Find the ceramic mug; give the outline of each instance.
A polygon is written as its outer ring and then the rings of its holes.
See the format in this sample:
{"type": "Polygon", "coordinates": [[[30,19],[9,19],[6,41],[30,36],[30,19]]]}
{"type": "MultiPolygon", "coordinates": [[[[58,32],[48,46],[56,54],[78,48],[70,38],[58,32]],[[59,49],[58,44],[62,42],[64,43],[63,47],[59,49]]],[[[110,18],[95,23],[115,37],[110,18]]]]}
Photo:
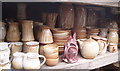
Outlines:
{"type": "Polygon", "coordinates": [[[112,43],[109,44],[109,49],[108,47],[109,52],[117,52],[118,50],[118,44],[112,43]]]}
{"type": "Polygon", "coordinates": [[[31,42],[26,42],[24,47],[23,50],[24,52],[28,53],[29,52],[38,53],[39,51],[39,42],[33,41],[29,41],[31,42]]]}
{"type": "Polygon", "coordinates": [[[12,56],[15,52],[21,52],[22,51],[22,47],[23,43],[21,42],[10,42],[10,47],[12,56]]]}

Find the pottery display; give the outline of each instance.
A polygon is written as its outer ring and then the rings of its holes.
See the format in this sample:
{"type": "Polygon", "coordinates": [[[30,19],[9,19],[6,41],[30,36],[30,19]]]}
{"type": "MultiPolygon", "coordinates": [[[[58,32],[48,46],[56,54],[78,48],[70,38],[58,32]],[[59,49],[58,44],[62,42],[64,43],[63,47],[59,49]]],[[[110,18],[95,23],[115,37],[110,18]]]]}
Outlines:
{"type": "Polygon", "coordinates": [[[79,39],[77,40],[80,46],[80,50],[83,57],[85,58],[92,59],[96,57],[99,53],[99,46],[98,42],[92,39],[87,39],[82,41],[79,39]]]}
{"type": "Polygon", "coordinates": [[[24,45],[23,52],[28,53],[28,52],[37,53],[39,52],[39,42],[35,41],[29,41],[31,42],[26,42],[24,45]]]}
{"type": "Polygon", "coordinates": [[[99,36],[105,38],[107,37],[108,33],[108,29],[105,28],[101,28],[100,31],[99,36]]]}
{"type": "Polygon", "coordinates": [[[10,42],[11,55],[12,55],[16,52],[21,52],[22,51],[22,47],[23,43],[21,42],[10,42]]]}
{"type": "Polygon", "coordinates": [[[29,20],[24,20],[21,22],[22,26],[22,41],[33,41],[34,40],[33,29],[33,21],[29,20]]]}
{"type": "Polygon", "coordinates": [[[117,31],[119,30],[115,29],[111,29],[109,30],[108,39],[109,43],[114,43],[118,44],[119,37],[118,36],[118,32],[117,31]]]}
{"type": "Polygon", "coordinates": [[[1,32],[0,37],[0,42],[4,41],[6,34],[6,28],[5,27],[6,23],[2,22],[0,22],[0,34],[1,32]]]}
{"type": "Polygon", "coordinates": [[[20,52],[17,52],[13,54],[13,56],[12,65],[14,69],[23,69],[23,61],[24,53],[20,52]]]}
{"type": "Polygon", "coordinates": [[[36,53],[28,53],[24,56],[24,60],[23,63],[24,69],[40,69],[42,65],[46,62],[46,58],[42,55],[40,55],[36,53]],[[39,58],[43,58],[44,59],[42,63],[41,62],[39,59],[39,58]]]}
{"type": "Polygon", "coordinates": [[[8,22],[9,26],[6,37],[6,40],[12,42],[16,42],[20,40],[20,33],[18,25],[20,25],[16,22],[9,22],[9,24],[8,22]]]}
{"type": "Polygon", "coordinates": [[[39,38],[39,42],[42,44],[48,44],[53,43],[53,41],[52,32],[51,32],[49,27],[45,26],[42,28],[42,31],[39,38]]]}
{"type": "Polygon", "coordinates": [[[113,52],[111,53],[116,52],[118,51],[118,44],[114,43],[110,43],[108,48],[109,52],[113,52]]]}

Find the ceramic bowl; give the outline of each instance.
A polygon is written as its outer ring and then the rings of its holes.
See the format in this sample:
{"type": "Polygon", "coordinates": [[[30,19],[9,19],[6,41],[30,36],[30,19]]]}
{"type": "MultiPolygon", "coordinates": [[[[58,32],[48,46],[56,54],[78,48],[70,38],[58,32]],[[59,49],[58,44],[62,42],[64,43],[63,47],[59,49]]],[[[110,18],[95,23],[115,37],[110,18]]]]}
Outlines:
{"type": "Polygon", "coordinates": [[[44,56],[48,59],[54,59],[58,58],[58,54],[59,56],[58,52],[50,54],[44,53],[44,56]]]}
{"type": "Polygon", "coordinates": [[[49,66],[54,66],[58,64],[59,60],[59,58],[55,58],[57,59],[46,59],[46,64],[49,66]]]}
{"type": "Polygon", "coordinates": [[[43,45],[44,52],[48,54],[52,54],[53,53],[58,52],[58,45],[56,44],[49,44],[44,46],[43,45]]]}

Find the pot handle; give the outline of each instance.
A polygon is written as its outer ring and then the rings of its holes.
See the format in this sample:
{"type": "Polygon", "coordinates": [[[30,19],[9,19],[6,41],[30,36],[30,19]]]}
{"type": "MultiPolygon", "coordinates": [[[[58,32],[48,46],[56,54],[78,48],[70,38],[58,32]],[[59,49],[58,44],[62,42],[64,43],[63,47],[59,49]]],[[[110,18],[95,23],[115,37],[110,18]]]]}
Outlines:
{"type": "Polygon", "coordinates": [[[46,61],[46,60],[45,56],[41,55],[39,55],[39,57],[44,59],[42,63],[41,62],[41,67],[46,61]]]}

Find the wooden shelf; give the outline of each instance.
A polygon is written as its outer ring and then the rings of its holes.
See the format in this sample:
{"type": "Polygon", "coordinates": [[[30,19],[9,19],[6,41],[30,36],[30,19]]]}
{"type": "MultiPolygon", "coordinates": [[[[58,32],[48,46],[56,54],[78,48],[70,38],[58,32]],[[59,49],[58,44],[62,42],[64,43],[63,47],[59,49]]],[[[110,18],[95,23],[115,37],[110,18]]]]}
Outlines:
{"type": "Polygon", "coordinates": [[[43,69],[94,69],[104,66],[114,63],[120,61],[120,50],[117,52],[113,53],[107,52],[106,54],[97,56],[95,59],[86,59],[82,58],[79,54],[78,58],[78,62],[73,64],[68,64],[64,62],[59,62],[58,65],[50,67],[50,66],[43,65],[42,68],[43,69]]]}
{"type": "Polygon", "coordinates": [[[119,1],[120,0],[0,0],[3,2],[70,2],[78,4],[80,3],[81,5],[81,3],[86,4],[90,5],[88,4],[96,5],[105,6],[116,7],[120,6],[118,5],[119,1]]]}

